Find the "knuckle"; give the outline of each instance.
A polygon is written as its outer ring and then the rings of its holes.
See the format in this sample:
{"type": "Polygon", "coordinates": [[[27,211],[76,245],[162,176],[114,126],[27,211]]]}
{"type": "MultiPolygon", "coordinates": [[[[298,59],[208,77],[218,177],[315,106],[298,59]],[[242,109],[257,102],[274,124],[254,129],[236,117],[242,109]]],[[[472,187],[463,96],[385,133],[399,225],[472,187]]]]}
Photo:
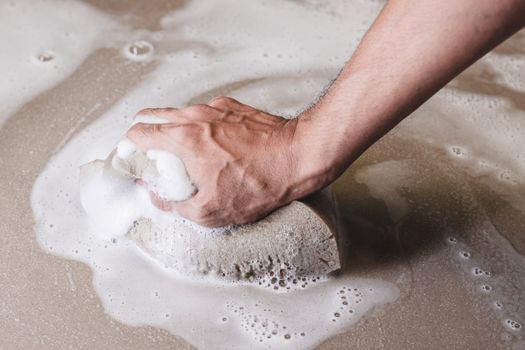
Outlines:
{"type": "Polygon", "coordinates": [[[186,112],[190,114],[191,115],[200,115],[207,114],[213,111],[213,108],[207,105],[203,104],[195,104],[197,105],[193,105],[186,108],[186,112]]]}
{"type": "Polygon", "coordinates": [[[127,132],[127,136],[132,139],[136,137],[146,137],[151,135],[152,134],[160,132],[162,129],[162,125],[160,124],[137,123],[131,127],[127,132]]]}
{"type": "Polygon", "coordinates": [[[206,217],[205,213],[202,211],[200,206],[196,205],[192,199],[182,202],[175,206],[175,210],[181,215],[185,218],[198,223],[205,219],[206,217]]]}
{"type": "Polygon", "coordinates": [[[136,138],[134,137],[139,137],[142,133],[141,129],[142,129],[141,123],[138,123],[129,128],[126,134],[127,137],[131,139],[136,138]]]}
{"type": "Polygon", "coordinates": [[[210,211],[207,203],[200,203],[196,200],[193,204],[192,209],[195,218],[201,221],[208,219],[210,216],[210,211]]]}
{"type": "Polygon", "coordinates": [[[202,226],[209,227],[215,227],[224,226],[230,223],[224,220],[224,218],[218,217],[214,211],[209,209],[206,205],[201,206],[201,205],[194,203],[189,204],[191,205],[186,206],[179,211],[179,215],[180,214],[187,219],[202,226]]]}
{"type": "Polygon", "coordinates": [[[191,139],[195,136],[195,132],[194,128],[190,125],[183,125],[181,126],[177,126],[176,129],[177,130],[174,136],[176,135],[176,139],[177,138],[181,140],[186,140],[191,139]]]}
{"type": "Polygon", "coordinates": [[[189,210],[184,213],[181,214],[186,217],[188,219],[196,223],[200,224],[206,221],[206,217],[202,212],[193,210],[189,210]]]}

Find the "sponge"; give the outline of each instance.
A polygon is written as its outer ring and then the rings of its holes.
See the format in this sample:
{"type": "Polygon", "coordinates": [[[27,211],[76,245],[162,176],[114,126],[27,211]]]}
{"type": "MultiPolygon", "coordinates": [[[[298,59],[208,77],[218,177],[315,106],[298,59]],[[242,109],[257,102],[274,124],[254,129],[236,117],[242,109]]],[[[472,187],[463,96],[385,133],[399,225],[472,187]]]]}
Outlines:
{"type": "Polygon", "coordinates": [[[261,276],[294,277],[324,275],[341,267],[335,214],[333,206],[326,194],[319,193],[303,202],[295,201],[254,223],[224,229],[218,231],[206,232],[187,224],[176,225],[169,227],[158,225],[150,219],[140,218],[128,232],[127,237],[133,240],[147,253],[168,267],[207,274],[212,274],[231,279],[248,279],[261,276]]]}
{"type": "Polygon", "coordinates": [[[123,147],[118,148],[103,161],[97,160],[81,167],[80,196],[83,207],[90,218],[97,224],[100,231],[110,235],[122,235],[136,242],[142,250],[163,265],[183,273],[210,274],[233,280],[259,278],[263,276],[273,276],[282,281],[285,277],[320,276],[341,268],[338,244],[338,225],[335,204],[327,191],[320,192],[303,201],[295,201],[275,211],[261,220],[251,224],[215,229],[208,229],[188,221],[174,213],[165,213],[153,207],[149,201],[147,190],[135,182],[137,178],[148,177],[148,182],[160,184],[156,189],[171,200],[182,200],[190,196],[193,188],[184,168],[174,163],[179,171],[178,175],[174,173],[170,179],[158,166],[158,157],[147,156],[138,152],[122,152],[123,147]],[[175,178],[186,184],[168,184],[175,178]]]}

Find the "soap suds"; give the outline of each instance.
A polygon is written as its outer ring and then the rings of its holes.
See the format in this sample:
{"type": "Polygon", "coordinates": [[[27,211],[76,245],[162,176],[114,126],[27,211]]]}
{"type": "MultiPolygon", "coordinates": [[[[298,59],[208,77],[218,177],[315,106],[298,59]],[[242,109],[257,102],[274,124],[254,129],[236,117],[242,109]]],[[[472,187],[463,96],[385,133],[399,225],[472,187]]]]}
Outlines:
{"type": "Polygon", "coordinates": [[[0,104],[2,108],[0,115],[0,127],[18,108],[40,93],[60,82],[68,76],[96,49],[107,44],[107,33],[111,33],[118,25],[108,16],[79,1],[37,0],[23,0],[21,1],[0,1],[0,26],[2,54],[0,56],[0,76],[3,80],[0,84],[0,104]]]}
{"type": "MultiPolygon", "coordinates": [[[[136,244],[124,237],[102,236],[100,231],[86,216],[78,198],[78,173],[76,166],[84,160],[77,161],[78,155],[84,153],[86,141],[94,138],[96,130],[103,130],[114,125],[112,118],[102,118],[96,124],[82,132],[65,147],[48,166],[35,185],[32,201],[37,223],[38,239],[43,248],[53,253],[86,262],[94,270],[94,285],[107,312],[120,321],[132,325],[148,324],[166,329],[180,336],[199,348],[226,348],[230,349],[265,348],[299,349],[311,348],[331,336],[347,329],[370,311],[378,306],[394,301],[399,293],[397,287],[389,282],[354,278],[350,276],[323,278],[312,282],[300,280],[296,283],[309,286],[285,293],[276,293],[273,289],[273,282],[268,278],[269,289],[256,287],[248,283],[232,283],[191,278],[172,269],[167,269],[157,261],[144,254],[136,244]],[[341,289],[345,291],[347,299],[342,299],[341,289]]],[[[99,157],[89,149],[83,158],[99,157]]],[[[112,210],[117,213],[124,208],[118,202],[112,210]]],[[[109,224],[100,222],[106,228],[109,224]]]]}
{"type": "MultiPolygon", "coordinates": [[[[152,325],[166,329],[200,348],[311,348],[334,335],[345,331],[373,309],[395,300],[400,295],[396,285],[383,281],[354,278],[347,275],[294,282],[306,286],[288,293],[274,292],[275,281],[271,278],[259,281],[266,289],[243,284],[212,283],[179,275],[143,253],[135,243],[114,234],[126,230],[114,222],[130,221],[128,215],[143,214],[146,209],[132,205],[144,201],[145,191],[139,191],[108,209],[107,221],[94,222],[86,217],[79,199],[77,169],[81,164],[106,157],[125,133],[135,112],[143,107],[176,106],[204,102],[219,90],[245,102],[277,114],[294,115],[310,103],[343,65],[381,6],[381,2],[350,1],[308,2],[303,3],[274,1],[251,2],[225,1],[220,4],[229,21],[218,19],[214,1],[191,1],[181,9],[165,16],[161,21],[162,29],[156,33],[128,33],[126,43],[116,47],[118,54],[132,61],[158,60],[158,66],[133,90],[96,122],[80,133],[54,157],[35,183],[32,200],[38,242],[48,252],[86,263],[94,271],[93,283],[107,313],[124,323],[137,326],[152,325]],[[108,213],[115,214],[113,221],[108,213]]],[[[393,132],[394,136],[440,148],[472,176],[502,179],[506,183],[522,184],[525,160],[523,138],[507,137],[509,130],[524,130],[518,110],[508,112],[507,118],[484,118],[488,113],[472,113],[473,108],[486,101],[478,96],[467,100],[464,95],[445,89],[393,132]]],[[[21,23],[45,22],[42,27],[53,30],[36,33],[24,32],[47,45],[18,47],[32,41],[22,40],[12,44],[13,52],[25,52],[28,62],[6,54],[1,66],[22,74],[17,78],[9,78],[11,90],[0,93],[7,107],[0,122],[35,95],[65,78],[100,44],[99,33],[112,25],[106,16],[78,2],[26,2],[15,12],[0,6],[0,28],[10,35],[19,35],[8,16],[21,23]],[[63,18],[70,18],[87,36],[77,35],[65,69],[52,73],[53,65],[60,63],[67,45],[48,45],[46,38],[59,38],[73,32],[63,18]],[[38,3],[49,16],[38,16],[36,11],[26,8],[38,3]],[[58,19],[51,10],[72,12],[58,19]]],[[[520,280],[522,262],[518,253],[505,260],[511,278],[496,269],[500,256],[489,256],[493,251],[514,252],[507,242],[491,241],[487,249],[452,234],[445,243],[449,245],[451,261],[456,261],[474,298],[482,298],[497,314],[497,321],[507,332],[502,335],[520,341],[523,330],[522,308],[506,281],[520,280]],[[477,257],[486,250],[488,256],[477,257]]],[[[393,220],[402,222],[412,210],[412,199],[403,192],[417,181],[418,171],[407,171],[412,164],[391,162],[382,166],[377,164],[359,171],[359,182],[368,187],[374,198],[384,201],[393,220]],[[394,172],[395,176],[387,181],[381,172],[394,172]]],[[[503,57],[489,55],[488,60],[516,74],[509,78],[519,91],[523,87],[518,65],[509,64],[503,57]]],[[[523,211],[523,195],[492,183],[486,183],[523,211]]],[[[136,151],[130,143],[119,146],[119,155],[125,159],[136,151]]],[[[495,229],[489,227],[490,236],[501,238],[495,229]]]]}
{"type": "MultiPolygon", "coordinates": [[[[333,277],[316,276],[281,282],[280,276],[269,276],[251,283],[232,283],[193,278],[164,267],[159,261],[148,256],[133,242],[122,236],[126,231],[125,226],[134,217],[157,209],[144,204],[148,192],[121,178],[111,180],[95,175],[83,192],[96,191],[96,196],[82,196],[83,204],[79,202],[78,166],[96,159],[105,159],[125,133],[135,112],[146,106],[182,106],[197,96],[235,81],[247,81],[231,93],[243,101],[287,115],[293,115],[315,97],[320,86],[338,69],[357,41],[346,46],[331,44],[318,35],[318,28],[331,32],[364,32],[368,23],[363,23],[359,14],[349,11],[344,21],[335,23],[330,15],[319,16],[316,12],[292,3],[253,3],[249,6],[241,6],[236,1],[226,1],[221,5],[233,18],[227,23],[215,20],[214,3],[198,0],[162,19],[163,35],[156,38],[154,47],[143,43],[134,43],[122,49],[124,56],[132,60],[155,58],[159,64],[156,70],[149,74],[140,85],[98,120],[71,140],[48,165],[35,184],[32,199],[38,241],[45,250],[87,263],[94,270],[94,285],[107,313],[126,324],[158,326],[178,335],[199,348],[225,348],[232,349],[263,348],[298,349],[312,348],[335,334],[345,331],[373,309],[396,300],[400,291],[390,282],[346,276],[333,277]],[[173,40],[186,40],[197,44],[189,49],[176,50],[162,56],[173,40]],[[85,215],[84,206],[101,218],[96,223],[85,215]],[[259,33],[257,48],[251,45],[251,33],[259,33]],[[248,18],[254,13],[267,24],[255,23],[248,18]],[[113,192],[120,185],[125,197],[116,196],[113,192]],[[289,17],[286,23],[274,20],[277,15],[289,17]],[[101,196],[107,199],[106,206],[97,205],[101,196]],[[310,47],[316,54],[303,54],[305,47],[310,47]],[[292,289],[281,288],[282,283],[291,283],[292,289]],[[346,300],[342,299],[341,290],[348,294],[346,300]],[[319,63],[325,68],[318,72],[319,63]],[[268,30],[260,32],[261,25],[268,30]],[[241,66],[246,69],[231,69],[241,66]]],[[[163,154],[156,151],[147,154],[162,169],[179,169],[163,154]]],[[[133,157],[137,150],[128,140],[118,144],[116,153],[121,158],[133,157]]],[[[147,116],[139,116],[134,122],[166,122],[147,116]]],[[[372,14],[380,8],[376,5],[363,7],[372,14]]],[[[345,7],[342,0],[331,5],[345,7]]],[[[168,198],[174,193],[163,193],[168,198]]]]}
{"type": "Polygon", "coordinates": [[[169,152],[165,151],[152,149],[147,152],[147,158],[155,163],[158,174],[146,174],[142,178],[147,184],[149,189],[157,194],[161,199],[168,201],[180,201],[188,199],[196,191],[188,175],[184,164],[181,159],[169,152]]]}

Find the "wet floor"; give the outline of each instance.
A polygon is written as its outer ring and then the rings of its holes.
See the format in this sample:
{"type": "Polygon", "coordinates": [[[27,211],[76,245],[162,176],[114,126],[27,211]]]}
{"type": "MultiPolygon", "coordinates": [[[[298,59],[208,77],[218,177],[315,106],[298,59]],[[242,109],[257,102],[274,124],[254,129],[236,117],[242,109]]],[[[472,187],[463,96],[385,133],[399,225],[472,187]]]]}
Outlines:
{"type": "MultiPolygon", "coordinates": [[[[351,244],[343,274],[392,282],[399,288],[400,295],[397,300],[368,314],[348,330],[325,341],[319,349],[350,348],[362,349],[377,348],[460,348],[523,349],[525,310],[525,152],[525,96],[525,34],[523,30],[456,79],[412,116],[370,149],[338,180],[334,187],[351,244]]],[[[91,268],[79,262],[52,255],[41,249],[36,239],[30,199],[33,184],[50,159],[77,133],[109,110],[151,74],[157,67],[157,61],[131,60],[121,52],[130,43],[116,38],[116,45],[97,49],[66,79],[35,96],[13,113],[0,130],[0,257],[0,347],[8,349],[27,348],[51,349],[62,348],[131,348],[192,348],[186,341],[159,328],[124,325],[106,314],[93,285],[91,268]]],[[[146,31],[158,31],[161,17],[170,11],[183,8],[182,2],[158,1],[90,1],[100,11],[122,18],[128,26],[146,31]]],[[[219,94],[242,95],[243,88],[266,82],[268,87],[286,78],[285,74],[254,79],[234,80],[190,96],[183,103],[205,102],[209,97],[219,94]]],[[[319,91],[333,76],[334,70],[316,70],[312,79],[319,91]]],[[[173,47],[159,47],[166,51],[195,47],[195,42],[178,41],[173,47]]],[[[131,54],[143,53],[144,45],[130,49],[131,54]]],[[[318,6],[313,0],[300,6],[318,6]]],[[[329,11],[321,5],[317,11],[329,11]]]]}

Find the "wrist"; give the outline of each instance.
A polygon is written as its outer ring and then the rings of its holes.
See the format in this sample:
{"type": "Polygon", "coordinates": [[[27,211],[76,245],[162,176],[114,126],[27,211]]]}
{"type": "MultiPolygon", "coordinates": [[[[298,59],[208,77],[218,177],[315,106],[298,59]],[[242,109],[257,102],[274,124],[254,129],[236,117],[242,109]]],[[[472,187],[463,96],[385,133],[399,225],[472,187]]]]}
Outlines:
{"type": "Polygon", "coordinates": [[[301,198],[326,186],[338,177],[343,170],[340,156],[332,151],[332,147],[326,142],[331,135],[318,128],[318,124],[316,118],[310,113],[307,114],[303,113],[297,118],[289,121],[289,123],[293,129],[290,146],[292,151],[293,159],[293,169],[291,173],[289,184],[289,200],[293,200],[301,198]]]}

